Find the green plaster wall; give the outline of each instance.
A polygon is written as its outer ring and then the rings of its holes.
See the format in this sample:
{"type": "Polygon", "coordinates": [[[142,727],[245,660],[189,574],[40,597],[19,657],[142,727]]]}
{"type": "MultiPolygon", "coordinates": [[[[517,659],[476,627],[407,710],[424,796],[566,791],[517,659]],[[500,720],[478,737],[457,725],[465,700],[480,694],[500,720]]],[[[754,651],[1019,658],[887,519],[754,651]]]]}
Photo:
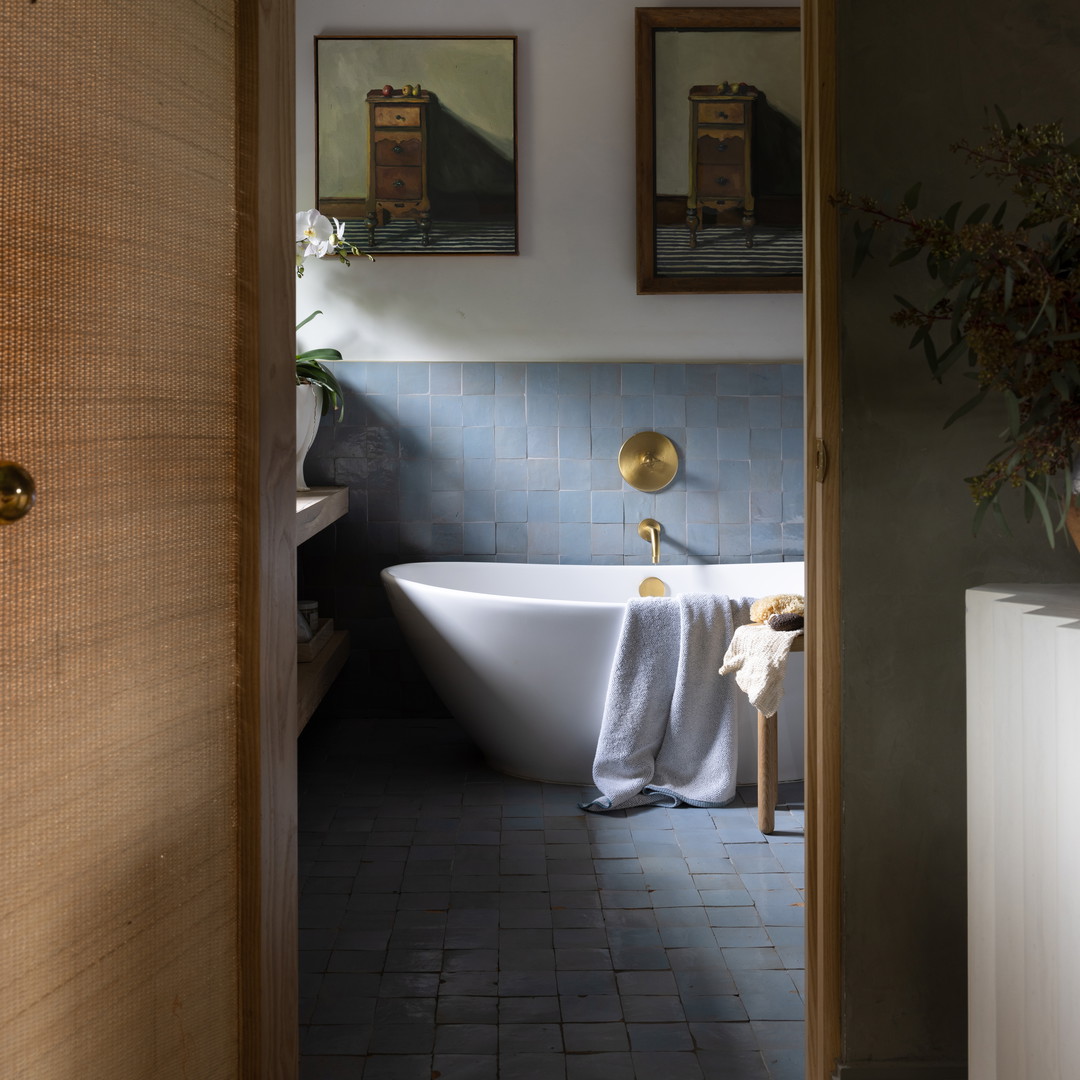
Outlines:
{"type": "MultiPolygon", "coordinates": [[[[924,282],[914,263],[889,271],[880,256],[852,280],[845,270],[842,295],[843,791],[843,1059],[859,1077],[867,1063],[898,1063],[889,1076],[951,1077],[956,1072],[915,1070],[913,1066],[961,1062],[966,1058],[964,588],[1006,581],[1078,581],[1080,557],[1064,543],[1051,552],[1041,531],[1013,513],[1014,535],[989,527],[973,539],[969,496],[963,481],[991,455],[1004,415],[988,405],[947,431],[942,422],[971,392],[962,377],[934,384],[921,355],[907,352],[908,334],[889,325],[895,292],[917,299],[924,282]]],[[[947,148],[960,137],[979,138],[985,108],[1000,104],[1011,118],[1031,123],[1060,118],[1073,136],[1080,134],[1080,20],[1074,0],[983,0],[975,2],[840,0],[838,52],[841,184],[851,190],[897,201],[913,180],[924,180],[921,209],[937,213],[970,191],[972,208],[980,201],[968,167],[947,148]]],[[[851,259],[850,219],[843,220],[846,268],[851,259]]]]}

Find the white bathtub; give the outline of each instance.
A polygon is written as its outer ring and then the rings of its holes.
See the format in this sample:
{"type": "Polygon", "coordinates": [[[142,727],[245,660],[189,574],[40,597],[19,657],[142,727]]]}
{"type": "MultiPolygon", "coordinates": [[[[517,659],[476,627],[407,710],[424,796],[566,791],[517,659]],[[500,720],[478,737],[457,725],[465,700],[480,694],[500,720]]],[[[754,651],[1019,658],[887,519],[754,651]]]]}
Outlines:
{"type": "MultiPolygon", "coordinates": [[[[400,627],[436,691],[494,768],[512,775],[557,783],[589,785],[611,666],[627,599],[636,595],[644,577],[660,576],[671,595],[683,592],[710,592],[742,598],[803,591],[804,565],[800,562],[723,565],[609,566],[442,562],[401,564],[384,569],[381,576],[400,627]]],[[[803,778],[803,654],[791,653],[787,669],[785,695],[779,713],[779,780],[803,778]]],[[[738,782],[756,783],[756,713],[740,691],[738,782]]]]}

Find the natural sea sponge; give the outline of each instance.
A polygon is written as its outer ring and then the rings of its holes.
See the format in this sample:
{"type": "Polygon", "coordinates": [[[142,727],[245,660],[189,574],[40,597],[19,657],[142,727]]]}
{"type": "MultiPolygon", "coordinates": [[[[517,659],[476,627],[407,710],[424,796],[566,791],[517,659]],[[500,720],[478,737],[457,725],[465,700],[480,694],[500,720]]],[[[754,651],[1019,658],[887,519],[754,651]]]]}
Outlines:
{"type": "Polygon", "coordinates": [[[767,620],[768,625],[773,629],[777,631],[792,631],[804,629],[804,615],[792,613],[778,613],[769,616],[767,620]]]}
{"type": "Polygon", "coordinates": [[[750,610],[750,618],[753,623],[765,623],[771,615],[780,614],[788,614],[805,615],[805,600],[803,596],[794,594],[777,594],[760,598],[753,603],[750,610]]]}

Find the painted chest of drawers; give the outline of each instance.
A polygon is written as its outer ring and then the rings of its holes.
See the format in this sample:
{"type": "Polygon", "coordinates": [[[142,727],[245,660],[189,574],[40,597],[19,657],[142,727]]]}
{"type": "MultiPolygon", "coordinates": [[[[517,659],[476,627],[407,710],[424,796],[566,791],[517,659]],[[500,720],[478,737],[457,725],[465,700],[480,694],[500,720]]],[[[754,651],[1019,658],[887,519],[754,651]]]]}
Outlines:
{"type": "Polygon", "coordinates": [[[369,127],[367,219],[369,247],[376,247],[376,228],[393,218],[411,218],[419,224],[422,245],[427,246],[430,237],[431,207],[427,173],[428,151],[428,113],[430,98],[426,90],[413,97],[397,93],[386,97],[379,89],[367,93],[369,127]]]}
{"type": "Polygon", "coordinates": [[[721,211],[732,207],[741,208],[746,247],[752,247],[755,220],[751,156],[753,129],[753,104],[758,94],[752,90],[745,93],[723,93],[715,86],[695,86],[690,89],[689,180],[686,220],[691,248],[696,247],[698,230],[702,223],[702,213],[705,208],[721,211]]]}

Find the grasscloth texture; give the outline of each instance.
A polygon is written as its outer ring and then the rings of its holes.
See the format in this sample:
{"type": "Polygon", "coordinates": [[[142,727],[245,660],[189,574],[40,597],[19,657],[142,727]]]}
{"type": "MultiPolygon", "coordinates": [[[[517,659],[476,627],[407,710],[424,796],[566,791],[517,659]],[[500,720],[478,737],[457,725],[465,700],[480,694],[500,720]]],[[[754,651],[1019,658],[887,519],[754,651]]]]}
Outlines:
{"type": "Polygon", "coordinates": [[[3,328],[0,358],[1,456],[16,457],[38,481],[39,505],[0,537],[4,611],[0,632],[4,776],[0,919],[0,1075],[53,1078],[232,1077],[237,1061],[235,752],[236,724],[234,475],[236,398],[229,365],[235,342],[234,4],[226,0],[135,5],[9,4],[0,19],[6,49],[0,92],[5,116],[3,328]]]}

